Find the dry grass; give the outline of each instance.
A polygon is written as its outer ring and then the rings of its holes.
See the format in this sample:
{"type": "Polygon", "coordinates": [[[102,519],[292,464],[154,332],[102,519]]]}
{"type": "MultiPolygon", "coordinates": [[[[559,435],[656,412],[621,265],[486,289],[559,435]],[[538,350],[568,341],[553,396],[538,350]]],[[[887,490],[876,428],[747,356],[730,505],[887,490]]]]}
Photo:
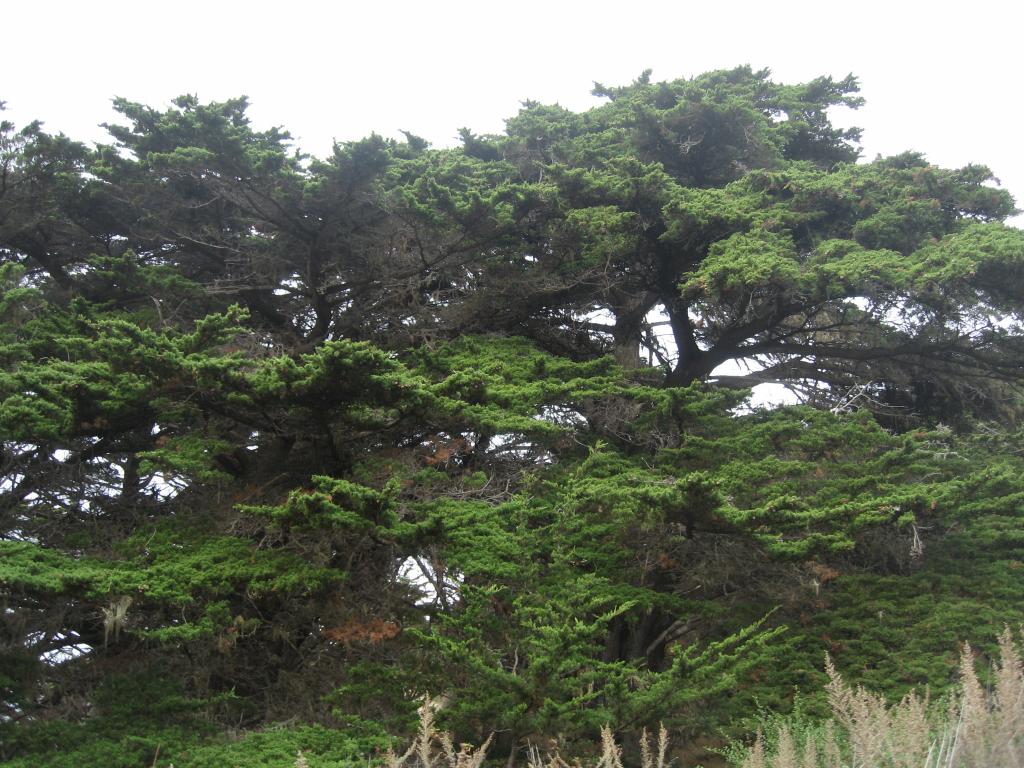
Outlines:
{"type": "Polygon", "coordinates": [[[1000,661],[995,668],[993,691],[987,692],[977,677],[972,650],[965,644],[960,658],[960,691],[946,711],[937,711],[926,698],[911,694],[894,705],[860,687],[848,687],[828,659],[826,669],[830,679],[827,690],[833,717],[817,739],[807,738],[798,746],[791,731],[784,727],[778,732],[774,754],[768,756],[760,734],[742,764],[742,768],[1019,768],[1024,765],[1024,665],[1008,628],[999,638],[1000,661]]]}
{"type": "MultiPolygon", "coordinates": [[[[450,734],[436,730],[434,723],[434,708],[429,701],[420,710],[420,726],[416,737],[404,753],[399,755],[389,750],[385,756],[385,768],[482,768],[491,740],[491,736],[477,749],[465,743],[456,751],[450,734]]],[[[667,768],[668,736],[667,731],[662,725],[656,739],[652,739],[644,729],[640,744],[641,768],[667,768]]],[[[624,768],[621,749],[615,740],[612,730],[606,726],[601,731],[601,754],[592,764],[593,768],[624,768]]],[[[528,768],[583,768],[583,763],[577,759],[569,763],[557,751],[545,754],[532,743],[526,748],[528,768]]]]}
{"type": "MultiPolygon", "coordinates": [[[[642,734],[640,742],[641,768],[667,768],[668,731],[661,725],[655,742],[645,729],[642,734]]],[[[623,768],[622,749],[616,742],[611,728],[605,725],[601,733],[601,754],[592,764],[593,768],[623,768]]],[[[528,750],[528,768],[582,768],[582,763],[578,760],[569,763],[556,752],[545,756],[535,747],[531,745],[528,750]]]]}
{"type": "Polygon", "coordinates": [[[470,744],[463,744],[456,750],[450,734],[436,730],[434,723],[435,704],[428,698],[420,709],[420,726],[416,737],[406,751],[401,756],[389,749],[386,755],[384,764],[386,768],[481,768],[493,737],[488,738],[481,746],[474,749],[470,744]]]}

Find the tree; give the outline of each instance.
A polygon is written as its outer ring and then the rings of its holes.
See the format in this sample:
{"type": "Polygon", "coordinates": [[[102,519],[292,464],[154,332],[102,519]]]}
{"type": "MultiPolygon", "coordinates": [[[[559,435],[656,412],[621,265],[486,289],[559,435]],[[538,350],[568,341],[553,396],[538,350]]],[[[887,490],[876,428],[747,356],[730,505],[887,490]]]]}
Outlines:
{"type": "MultiPolygon", "coordinates": [[[[366,750],[407,728],[427,693],[447,694],[446,724],[473,739],[500,729],[497,748],[512,755],[530,739],[583,739],[611,720],[624,730],[663,721],[692,732],[729,722],[752,698],[815,682],[819,651],[828,646],[841,664],[879,664],[876,646],[858,646],[849,625],[864,618],[863,584],[886,590],[892,616],[913,616],[917,626],[964,620],[955,600],[965,594],[988,602],[970,640],[985,640],[1020,608],[987,585],[1016,595],[1021,547],[1014,537],[1024,474],[1011,426],[981,419],[1019,410],[1022,233],[998,222],[1014,209],[983,168],[941,171],[914,154],[856,165],[855,133],[830,126],[828,108],[857,105],[852,79],[785,86],[744,68],[671,83],[597,89],[610,103],[581,114],[529,103],[500,138],[463,133],[463,147],[446,151],[372,136],[316,161],[292,150],[283,130],[253,131],[242,99],[208,105],[186,96],[165,112],[118,101],[128,126],[110,126],[114,145],[91,148],[33,126],[3,126],[0,198],[0,435],[3,441],[0,699],[5,759],[198,764],[210,726],[254,730],[279,719],[345,726],[366,750]],[[758,380],[782,381],[806,393],[808,406],[739,414],[746,395],[714,370],[725,360],[759,360],[758,380]],[[650,312],[663,309],[675,344],[659,345],[650,312]],[[941,575],[944,593],[924,607],[915,594],[941,575]],[[904,407],[908,417],[874,416],[862,403],[904,407]],[[833,644],[857,646],[845,660],[833,644]],[[958,557],[981,575],[957,571],[958,557]]],[[[908,641],[894,618],[884,640],[943,654],[941,631],[908,641]]],[[[315,728],[280,737],[319,740],[315,728]]]]}
{"type": "Polygon", "coordinates": [[[799,86],[776,85],[765,72],[743,68],[653,85],[646,74],[626,88],[594,88],[610,103],[582,114],[531,103],[509,122],[507,135],[466,143],[466,152],[484,155],[481,146],[515,164],[518,176],[546,190],[545,229],[523,246],[521,270],[535,291],[528,302],[520,302],[521,289],[511,297],[522,309],[517,330],[539,337],[587,335],[626,366],[638,365],[641,346],[665,368],[669,386],[707,379],[726,361],[755,360],[761,370],[741,381],[783,382],[817,403],[833,405],[855,385],[871,382],[879,399],[916,407],[922,383],[948,403],[1012,404],[1005,385],[1020,376],[1019,317],[1021,233],[998,223],[1015,210],[1009,194],[994,187],[988,168],[939,169],[914,153],[858,165],[857,130],[832,127],[829,109],[860,106],[855,80],[822,78],[799,86]],[[657,308],[664,314],[673,342],[666,348],[649,324],[657,308]]]}

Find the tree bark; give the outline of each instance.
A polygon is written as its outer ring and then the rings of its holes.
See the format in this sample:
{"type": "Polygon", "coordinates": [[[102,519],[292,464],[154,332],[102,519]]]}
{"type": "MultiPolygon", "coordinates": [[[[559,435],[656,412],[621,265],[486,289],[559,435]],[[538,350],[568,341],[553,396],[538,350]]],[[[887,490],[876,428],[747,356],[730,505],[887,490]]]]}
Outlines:
{"type": "Polygon", "coordinates": [[[641,367],[640,349],[644,324],[647,315],[656,303],[656,298],[649,293],[638,295],[623,296],[611,307],[616,320],[612,330],[613,338],[613,354],[617,362],[627,370],[641,367]]]}
{"type": "Polygon", "coordinates": [[[704,374],[703,367],[705,354],[699,347],[696,341],[695,330],[689,315],[689,305],[681,299],[672,299],[665,302],[665,305],[677,350],[678,359],[676,364],[666,379],[667,386],[678,387],[687,386],[704,374]]]}

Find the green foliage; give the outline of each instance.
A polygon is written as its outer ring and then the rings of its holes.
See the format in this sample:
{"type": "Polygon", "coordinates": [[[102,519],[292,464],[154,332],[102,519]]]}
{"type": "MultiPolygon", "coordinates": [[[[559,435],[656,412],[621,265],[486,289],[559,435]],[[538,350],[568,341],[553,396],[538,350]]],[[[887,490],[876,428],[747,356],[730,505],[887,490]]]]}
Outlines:
{"type": "Polygon", "coordinates": [[[859,106],[854,78],[783,85],[741,67],[684,80],[594,89],[608,101],[584,113],[528,101],[499,137],[462,132],[463,147],[436,151],[414,136],[342,143],[324,160],[302,156],[283,130],[253,131],[243,98],[208,105],[184,96],[163,112],[119,99],[111,146],[89,147],[31,126],[0,128],[0,616],[0,757],[17,765],[275,765],[344,763],[410,731],[428,695],[457,738],[481,740],[496,729],[496,757],[551,739],[581,745],[611,724],[626,735],[660,721],[689,735],[727,727],[758,701],[785,709],[794,690],[817,690],[821,653],[829,650],[839,667],[890,693],[949,675],[957,639],[979,640],[1020,613],[1023,477],[1019,435],[1024,236],[1001,223],[1014,206],[985,168],[938,169],[914,153],[858,164],[857,130],[832,127],[828,109],[859,106]],[[742,388],[759,381],[783,382],[803,397],[803,405],[751,411],[742,388]],[[718,370],[728,360],[755,360],[755,377],[739,380],[718,370]]]}
{"type": "Polygon", "coordinates": [[[62,722],[44,723],[28,731],[6,729],[12,749],[22,756],[4,763],[18,768],[41,765],[63,768],[85,765],[100,765],[133,768],[141,765],[186,768],[214,768],[231,765],[258,766],[268,768],[292,768],[300,750],[311,766],[332,767],[360,761],[386,748],[391,740],[380,731],[355,736],[343,731],[312,725],[270,724],[264,729],[233,737],[217,733],[211,722],[201,718],[202,703],[183,698],[169,681],[158,677],[134,675],[110,678],[97,692],[98,713],[82,724],[62,722]]]}

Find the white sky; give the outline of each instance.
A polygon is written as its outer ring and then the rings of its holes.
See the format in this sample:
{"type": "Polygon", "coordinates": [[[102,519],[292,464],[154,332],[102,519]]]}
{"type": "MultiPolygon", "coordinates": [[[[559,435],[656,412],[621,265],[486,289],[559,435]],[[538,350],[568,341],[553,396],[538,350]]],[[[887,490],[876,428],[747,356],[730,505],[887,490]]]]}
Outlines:
{"type": "Polygon", "coordinates": [[[864,148],[867,158],[915,148],[940,166],[986,163],[1024,206],[1024,152],[1020,152],[1024,110],[1020,96],[1024,4],[986,0],[963,3],[859,0],[845,3],[790,1],[654,2],[643,0],[575,2],[552,0],[344,3],[276,2],[219,0],[50,2],[5,4],[0,16],[5,62],[0,79],[0,98],[8,102],[7,118],[19,124],[38,117],[50,129],[84,140],[101,140],[105,134],[96,124],[114,119],[108,102],[116,94],[161,108],[180,93],[196,93],[203,101],[247,94],[255,127],[283,126],[291,131],[304,151],[323,156],[333,141],[407,129],[439,145],[451,144],[462,125],[478,133],[499,132],[524,98],[581,109],[597,102],[589,93],[594,79],[613,86],[630,82],[647,67],[658,81],[741,64],[771,68],[777,81],[794,82],[822,74],[859,76],[867,105],[850,119],[865,129],[864,148]]]}

